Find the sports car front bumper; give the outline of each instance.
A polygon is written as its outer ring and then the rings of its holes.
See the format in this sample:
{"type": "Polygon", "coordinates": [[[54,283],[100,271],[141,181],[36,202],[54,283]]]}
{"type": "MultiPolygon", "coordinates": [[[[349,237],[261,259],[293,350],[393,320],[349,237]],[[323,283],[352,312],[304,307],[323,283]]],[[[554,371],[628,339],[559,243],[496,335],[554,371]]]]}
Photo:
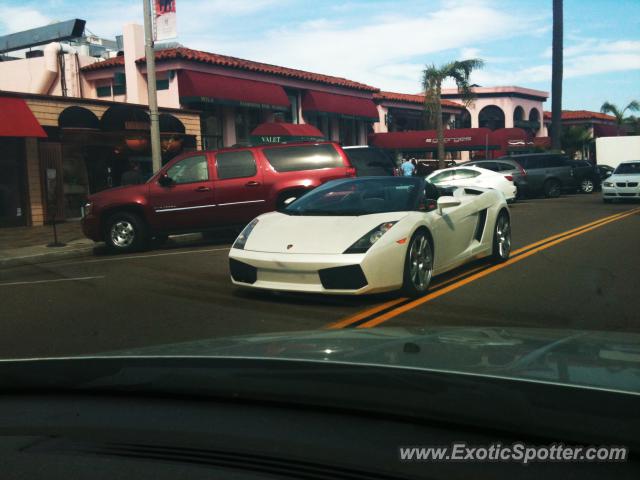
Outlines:
{"type": "Polygon", "coordinates": [[[364,254],[291,254],[249,251],[236,249],[231,249],[229,256],[231,279],[234,284],[250,288],[299,292],[354,295],[399,289],[402,285],[405,249],[396,244],[395,248],[385,248],[375,249],[364,254]]]}

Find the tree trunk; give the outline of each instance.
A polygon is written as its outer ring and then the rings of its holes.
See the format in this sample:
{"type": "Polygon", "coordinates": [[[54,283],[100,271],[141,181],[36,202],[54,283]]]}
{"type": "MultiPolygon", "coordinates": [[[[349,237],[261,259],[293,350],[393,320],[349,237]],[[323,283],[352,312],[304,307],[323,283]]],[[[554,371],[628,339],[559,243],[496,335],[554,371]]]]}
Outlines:
{"type": "Polygon", "coordinates": [[[435,107],[437,138],[438,169],[442,169],[445,168],[445,154],[444,131],[443,121],[442,117],[441,94],[441,86],[442,85],[438,84],[436,89],[435,100],[436,104],[435,107]]]}
{"type": "Polygon", "coordinates": [[[563,68],[563,0],[553,0],[553,28],[552,51],[552,111],[551,138],[552,150],[561,150],[562,114],[562,90],[563,68]]]}

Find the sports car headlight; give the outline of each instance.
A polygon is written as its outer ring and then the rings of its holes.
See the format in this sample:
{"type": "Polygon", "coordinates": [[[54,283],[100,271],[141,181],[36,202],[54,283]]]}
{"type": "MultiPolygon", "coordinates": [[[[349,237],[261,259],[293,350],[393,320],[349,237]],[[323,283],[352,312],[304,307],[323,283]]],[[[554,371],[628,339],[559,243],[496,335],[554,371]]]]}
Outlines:
{"type": "Polygon", "coordinates": [[[613,187],[614,185],[614,183],[610,182],[605,182],[602,184],[606,187],[613,187]]]}
{"type": "Polygon", "coordinates": [[[232,248],[240,249],[244,249],[247,240],[250,234],[258,222],[257,218],[253,220],[244,228],[235,241],[232,248]]]}
{"type": "Polygon", "coordinates": [[[347,254],[353,254],[364,253],[386,233],[396,222],[385,222],[368,232],[352,245],[343,253],[347,254]]]}

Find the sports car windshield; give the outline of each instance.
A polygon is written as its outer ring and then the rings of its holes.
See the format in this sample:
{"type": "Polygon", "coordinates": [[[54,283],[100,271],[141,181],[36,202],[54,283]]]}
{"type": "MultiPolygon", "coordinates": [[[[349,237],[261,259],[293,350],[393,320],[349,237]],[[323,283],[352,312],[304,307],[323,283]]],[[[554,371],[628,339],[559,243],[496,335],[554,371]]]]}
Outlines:
{"type": "Polygon", "coordinates": [[[399,177],[373,177],[330,182],[314,190],[286,207],[283,212],[290,215],[316,215],[339,216],[364,215],[398,211],[406,211],[416,209],[420,191],[424,189],[424,183],[421,179],[414,177],[405,178],[399,177]]]}

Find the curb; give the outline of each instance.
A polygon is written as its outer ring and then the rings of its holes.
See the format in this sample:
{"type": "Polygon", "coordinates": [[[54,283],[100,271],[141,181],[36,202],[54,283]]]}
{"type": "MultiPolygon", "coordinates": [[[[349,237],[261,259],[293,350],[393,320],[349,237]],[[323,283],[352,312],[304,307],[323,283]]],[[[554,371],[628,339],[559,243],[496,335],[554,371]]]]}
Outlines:
{"type": "Polygon", "coordinates": [[[39,264],[46,263],[58,260],[76,258],[91,255],[95,247],[94,243],[89,245],[82,245],[71,247],[65,250],[59,250],[51,249],[51,251],[16,257],[0,258],[0,268],[39,264]]]}

